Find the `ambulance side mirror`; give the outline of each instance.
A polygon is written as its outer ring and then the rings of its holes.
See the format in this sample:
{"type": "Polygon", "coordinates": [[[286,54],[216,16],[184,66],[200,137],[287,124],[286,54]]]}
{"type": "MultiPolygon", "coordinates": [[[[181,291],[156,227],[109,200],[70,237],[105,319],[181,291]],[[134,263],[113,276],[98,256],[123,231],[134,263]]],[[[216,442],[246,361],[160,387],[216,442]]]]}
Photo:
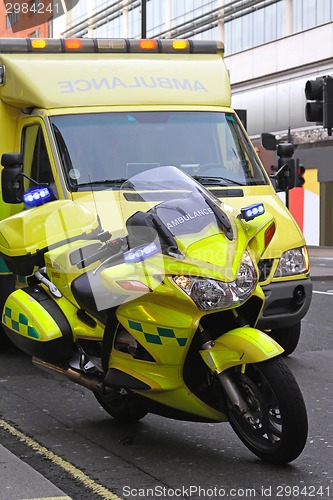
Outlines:
{"type": "Polygon", "coordinates": [[[22,203],[23,199],[24,188],[22,170],[23,172],[23,158],[21,153],[4,153],[1,158],[1,164],[4,168],[2,169],[1,180],[2,197],[4,202],[14,204],[22,203]]]}

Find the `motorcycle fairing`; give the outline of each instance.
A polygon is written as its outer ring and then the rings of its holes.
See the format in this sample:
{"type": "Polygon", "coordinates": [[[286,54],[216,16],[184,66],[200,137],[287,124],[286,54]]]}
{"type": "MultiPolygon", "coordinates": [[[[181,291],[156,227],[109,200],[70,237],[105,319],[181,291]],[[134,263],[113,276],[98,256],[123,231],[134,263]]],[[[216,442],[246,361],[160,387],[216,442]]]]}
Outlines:
{"type": "MultiPolygon", "coordinates": [[[[190,390],[183,380],[182,365],[169,365],[138,360],[134,359],[125,353],[113,350],[110,359],[110,367],[125,375],[121,382],[125,382],[125,376],[129,374],[136,380],[146,384],[148,390],[136,390],[140,394],[154,401],[178,410],[189,412],[198,417],[210,420],[221,421],[227,420],[225,415],[202,400],[190,390]]],[[[255,363],[280,355],[284,351],[276,342],[267,335],[257,329],[248,327],[241,327],[233,330],[221,336],[215,341],[214,346],[210,349],[200,351],[203,360],[211,372],[219,373],[232,366],[242,366],[248,363],[255,363]]],[[[133,385],[128,386],[122,383],[122,387],[135,390],[133,385]]],[[[131,325],[136,327],[132,330],[141,329],[142,325],[131,325]]],[[[183,347],[178,346],[179,353],[183,347]]],[[[112,377],[110,377],[111,385],[112,387],[112,377]]],[[[173,339],[175,345],[178,343],[173,339]]]]}

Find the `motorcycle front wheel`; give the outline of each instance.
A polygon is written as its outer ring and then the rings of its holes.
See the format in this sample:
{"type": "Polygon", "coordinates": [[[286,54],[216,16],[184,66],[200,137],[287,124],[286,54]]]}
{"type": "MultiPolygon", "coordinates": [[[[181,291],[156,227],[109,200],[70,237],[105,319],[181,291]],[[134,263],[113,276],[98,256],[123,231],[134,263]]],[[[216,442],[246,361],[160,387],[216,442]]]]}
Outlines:
{"type": "Polygon", "coordinates": [[[138,421],[145,417],[148,412],[144,406],[139,396],[129,391],[123,389],[117,390],[108,388],[105,391],[99,390],[94,391],[94,395],[104,410],[116,420],[125,423],[129,423],[138,421]]]}
{"type": "Polygon", "coordinates": [[[306,408],[299,386],[283,359],[279,357],[255,364],[246,365],[244,373],[239,370],[234,372],[232,376],[238,390],[247,404],[249,411],[242,414],[237,407],[229,405],[228,412],[229,421],[233,429],[241,440],[253,453],[264,461],[279,465],[289,463],[298,457],[306,444],[308,429],[308,424],[306,408]]]}

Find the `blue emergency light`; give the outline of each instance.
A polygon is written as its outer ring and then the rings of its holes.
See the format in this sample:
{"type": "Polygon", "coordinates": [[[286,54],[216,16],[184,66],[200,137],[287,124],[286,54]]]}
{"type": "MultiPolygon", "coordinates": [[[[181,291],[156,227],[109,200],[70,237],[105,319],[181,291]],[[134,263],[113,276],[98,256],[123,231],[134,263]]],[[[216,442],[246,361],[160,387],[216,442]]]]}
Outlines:
{"type": "Polygon", "coordinates": [[[35,207],[43,204],[49,201],[51,201],[52,196],[52,192],[45,186],[37,188],[34,188],[24,193],[23,198],[24,203],[29,207],[35,207]]]}
{"type": "Polygon", "coordinates": [[[241,209],[241,218],[245,220],[245,221],[249,221],[253,219],[258,216],[262,215],[265,211],[265,209],[263,203],[257,203],[241,209]]]}
{"type": "Polygon", "coordinates": [[[142,261],[158,252],[158,248],[156,244],[153,242],[148,245],[139,247],[138,247],[132,250],[128,251],[123,254],[123,258],[125,263],[135,263],[141,261],[142,261]]]}

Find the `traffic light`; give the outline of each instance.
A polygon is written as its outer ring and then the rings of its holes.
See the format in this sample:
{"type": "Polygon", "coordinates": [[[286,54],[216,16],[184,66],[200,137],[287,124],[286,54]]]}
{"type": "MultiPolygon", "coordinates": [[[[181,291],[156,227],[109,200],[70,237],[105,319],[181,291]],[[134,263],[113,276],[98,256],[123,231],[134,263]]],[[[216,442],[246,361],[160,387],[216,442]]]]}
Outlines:
{"type": "Polygon", "coordinates": [[[305,169],[303,165],[299,163],[299,159],[296,159],[296,170],[295,183],[295,187],[303,187],[305,181],[304,177],[305,169]]]}
{"type": "Polygon", "coordinates": [[[306,102],[305,113],[306,121],[315,122],[327,129],[328,135],[332,136],[333,120],[333,76],[324,76],[318,78],[315,80],[307,80],[305,87],[305,93],[306,99],[311,102],[306,102]]]}
{"type": "Polygon", "coordinates": [[[275,180],[277,190],[281,192],[282,191],[287,191],[295,187],[296,168],[295,161],[293,157],[294,152],[294,148],[293,144],[289,143],[280,143],[277,147],[278,162],[277,171],[271,178],[275,180]]]}

